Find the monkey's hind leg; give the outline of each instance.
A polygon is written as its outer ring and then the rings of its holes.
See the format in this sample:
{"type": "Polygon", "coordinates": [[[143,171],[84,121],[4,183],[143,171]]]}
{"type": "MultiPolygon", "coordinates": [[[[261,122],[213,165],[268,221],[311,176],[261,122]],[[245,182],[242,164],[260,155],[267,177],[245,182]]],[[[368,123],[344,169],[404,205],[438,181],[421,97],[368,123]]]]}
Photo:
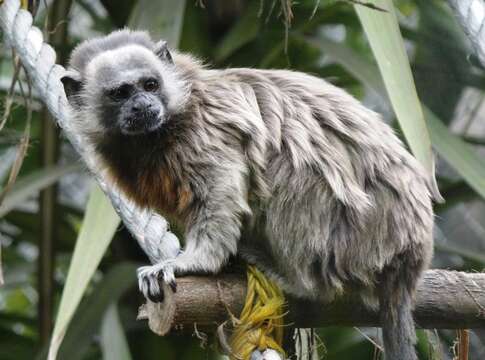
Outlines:
{"type": "Polygon", "coordinates": [[[410,264],[410,258],[412,255],[405,253],[396,257],[393,262],[382,271],[378,288],[379,294],[380,314],[382,326],[385,356],[385,360],[417,360],[417,356],[415,350],[416,337],[414,320],[412,315],[413,305],[413,296],[417,280],[421,272],[421,267],[418,263],[410,264]]]}

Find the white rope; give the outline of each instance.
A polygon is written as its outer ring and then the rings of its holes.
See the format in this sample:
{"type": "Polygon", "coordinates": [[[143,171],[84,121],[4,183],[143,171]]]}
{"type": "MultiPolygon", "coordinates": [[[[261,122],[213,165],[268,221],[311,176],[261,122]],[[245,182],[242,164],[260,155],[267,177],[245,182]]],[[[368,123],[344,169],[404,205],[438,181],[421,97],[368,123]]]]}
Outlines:
{"type": "Polygon", "coordinates": [[[64,131],[67,137],[82,158],[104,192],[109,198],[114,208],[128,229],[134,236],[153,264],[175,257],[180,251],[179,242],[175,235],[168,230],[168,224],[166,220],[154,212],[142,209],[124,197],[122,193],[112,185],[105,181],[105,175],[98,170],[93,152],[88,143],[70,127],[70,109],[60,79],[66,71],[62,66],[55,64],[56,54],[52,47],[43,41],[42,32],[36,27],[32,25],[32,16],[28,11],[21,9],[19,0],[6,0],[0,7],[0,26],[4,33],[6,42],[11,45],[18,55],[32,82],[33,87],[37,90],[39,96],[56,119],[58,124],[64,131]]]}
{"type": "Polygon", "coordinates": [[[474,50],[482,65],[485,66],[485,0],[448,0],[449,5],[454,11],[455,15],[462,26],[470,41],[474,50]]]}

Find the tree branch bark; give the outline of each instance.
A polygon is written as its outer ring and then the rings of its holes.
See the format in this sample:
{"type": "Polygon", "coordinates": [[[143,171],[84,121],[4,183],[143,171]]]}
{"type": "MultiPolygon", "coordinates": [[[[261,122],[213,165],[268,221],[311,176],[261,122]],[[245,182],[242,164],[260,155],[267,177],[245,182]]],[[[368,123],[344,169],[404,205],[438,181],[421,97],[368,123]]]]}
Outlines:
{"type": "MultiPolygon", "coordinates": [[[[166,300],[161,304],[147,303],[140,308],[139,319],[147,319],[151,330],[160,335],[164,335],[173,330],[193,331],[196,325],[197,330],[211,331],[229,318],[229,312],[238,316],[245,300],[246,282],[244,275],[222,274],[217,276],[194,276],[178,278],[177,293],[172,293],[170,289],[165,288],[166,300]]],[[[416,325],[421,328],[444,328],[448,329],[485,328],[485,274],[438,270],[428,270],[419,284],[416,299],[416,307],[414,313],[416,325]]],[[[365,308],[355,295],[350,294],[329,304],[304,301],[288,297],[288,312],[285,323],[304,328],[313,327],[322,327],[331,325],[379,327],[379,319],[378,312],[365,308]]]]}

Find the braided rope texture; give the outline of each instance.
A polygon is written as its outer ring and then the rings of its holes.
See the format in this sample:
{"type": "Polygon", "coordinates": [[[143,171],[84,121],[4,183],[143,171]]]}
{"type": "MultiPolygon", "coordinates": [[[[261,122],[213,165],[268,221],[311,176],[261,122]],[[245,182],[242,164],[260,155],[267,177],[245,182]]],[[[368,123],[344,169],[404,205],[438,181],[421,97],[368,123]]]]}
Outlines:
{"type": "Polygon", "coordinates": [[[124,197],[122,193],[111,184],[105,181],[106,177],[96,165],[94,153],[87,142],[70,127],[70,109],[60,79],[66,71],[63,67],[55,63],[56,54],[53,48],[44,42],[42,32],[36,27],[32,25],[33,20],[31,14],[21,8],[20,0],[6,0],[0,7],[0,26],[4,33],[6,42],[15,50],[32,82],[34,88],[70,141],[96,179],[101,188],[111,201],[114,208],[128,229],[138,241],[152,263],[156,263],[173,258],[180,252],[179,242],[175,235],[168,231],[168,224],[165,219],[152,211],[141,209],[124,197]]]}
{"type": "Polygon", "coordinates": [[[448,3],[453,10],[457,18],[471,42],[473,48],[482,65],[485,66],[485,0],[448,0],[448,3]]]}

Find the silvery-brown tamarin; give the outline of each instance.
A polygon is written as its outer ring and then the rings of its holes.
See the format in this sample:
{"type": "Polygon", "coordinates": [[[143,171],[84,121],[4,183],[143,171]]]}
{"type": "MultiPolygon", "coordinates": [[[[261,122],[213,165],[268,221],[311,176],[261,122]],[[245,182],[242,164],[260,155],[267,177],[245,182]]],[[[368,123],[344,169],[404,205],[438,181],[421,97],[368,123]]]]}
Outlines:
{"type": "Polygon", "coordinates": [[[289,294],[308,299],[328,301],[350,289],[361,294],[367,304],[379,303],[387,359],[413,360],[415,337],[412,309],[417,280],[430,262],[433,250],[433,223],[432,198],[439,197],[433,181],[378,114],[366,108],[344,91],[319,78],[295,71],[238,68],[221,70],[209,69],[191,56],[169,50],[165,41],[153,42],[147,33],[124,30],[82,43],[72,54],[69,70],[62,80],[74,114],[73,124],[92,146],[99,159],[99,166],[109,173],[110,181],[141,207],[152,209],[184,229],[185,248],[177,257],[140,270],[145,295],[154,300],[163,298],[157,283],[158,275],[174,284],[173,276],[196,272],[217,273],[232,255],[238,255],[261,270],[289,294]]]}

